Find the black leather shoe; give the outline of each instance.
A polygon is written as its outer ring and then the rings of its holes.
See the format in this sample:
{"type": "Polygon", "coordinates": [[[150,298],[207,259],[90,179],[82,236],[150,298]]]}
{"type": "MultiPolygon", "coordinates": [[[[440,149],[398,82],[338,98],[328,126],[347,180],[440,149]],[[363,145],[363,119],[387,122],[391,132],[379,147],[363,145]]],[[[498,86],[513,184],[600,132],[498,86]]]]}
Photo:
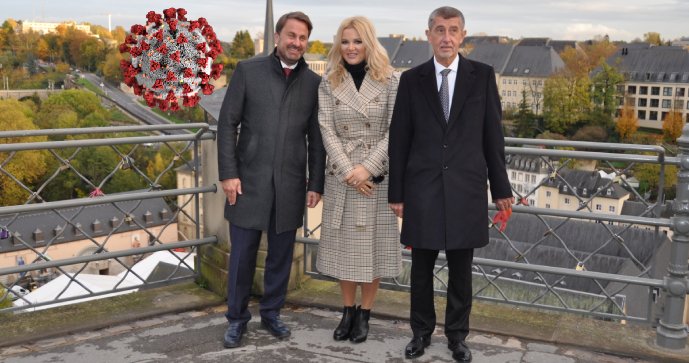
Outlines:
{"type": "Polygon", "coordinates": [[[460,362],[472,362],[472,355],[470,350],[464,341],[449,341],[448,347],[452,352],[452,356],[455,361],[460,362]]]}
{"type": "Polygon", "coordinates": [[[409,359],[417,358],[422,356],[425,352],[425,348],[430,345],[430,336],[423,337],[421,336],[414,336],[410,342],[406,345],[405,350],[405,357],[409,359]]]}
{"type": "Polygon", "coordinates": [[[362,309],[360,305],[357,309],[356,314],[352,328],[351,334],[349,340],[354,343],[360,343],[366,341],[369,330],[369,326],[368,322],[370,317],[370,310],[362,309]]]}
{"type": "Polygon", "coordinates": [[[291,334],[290,329],[277,317],[275,318],[261,318],[261,325],[266,329],[274,336],[277,338],[282,339],[289,337],[291,334]]]}
{"type": "Polygon", "coordinates": [[[341,320],[339,324],[335,330],[333,336],[333,340],[340,341],[349,339],[353,324],[355,315],[356,315],[356,310],[355,306],[345,306],[343,310],[343,314],[341,320]]]}
{"type": "Polygon", "coordinates": [[[240,346],[243,335],[246,331],[247,323],[241,323],[235,322],[230,324],[226,331],[224,335],[224,348],[236,348],[240,346]]]}

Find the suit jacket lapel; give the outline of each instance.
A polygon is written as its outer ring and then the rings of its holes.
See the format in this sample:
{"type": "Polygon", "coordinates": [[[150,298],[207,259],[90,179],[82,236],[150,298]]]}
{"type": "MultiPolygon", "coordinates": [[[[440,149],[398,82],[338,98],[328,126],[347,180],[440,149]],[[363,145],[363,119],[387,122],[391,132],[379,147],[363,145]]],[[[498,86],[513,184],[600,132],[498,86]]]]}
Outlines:
{"type": "Polygon", "coordinates": [[[473,88],[473,84],[475,80],[474,69],[470,62],[468,61],[460,55],[458,72],[455,83],[454,91],[448,123],[451,126],[456,123],[459,115],[460,114],[465,102],[473,88]]]}
{"type": "Polygon", "coordinates": [[[435,116],[435,120],[444,128],[448,126],[445,120],[438,92],[438,87],[435,72],[434,60],[431,57],[430,61],[426,62],[419,73],[420,77],[421,93],[423,94],[435,116]]]}
{"type": "Polygon", "coordinates": [[[346,73],[343,81],[336,89],[332,91],[335,98],[341,102],[348,105],[361,114],[366,117],[368,117],[368,104],[375,99],[386,89],[386,85],[384,83],[373,81],[367,73],[358,92],[350,74],[346,73]]]}

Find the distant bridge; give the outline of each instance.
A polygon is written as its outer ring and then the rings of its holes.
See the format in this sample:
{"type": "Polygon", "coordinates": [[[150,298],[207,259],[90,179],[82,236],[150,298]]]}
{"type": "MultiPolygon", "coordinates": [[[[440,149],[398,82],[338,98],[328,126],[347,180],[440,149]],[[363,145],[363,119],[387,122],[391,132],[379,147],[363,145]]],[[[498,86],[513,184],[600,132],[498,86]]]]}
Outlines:
{"type": "Polygon", "coordinates": [[[29,97],[37,94],[39,98],[44,99],[48,98],[52,94],[57,93],[62,91],[62,89],[22,89],[20,90],[0,90],[0,99],[20,99],[24,97],[29,97]]]}

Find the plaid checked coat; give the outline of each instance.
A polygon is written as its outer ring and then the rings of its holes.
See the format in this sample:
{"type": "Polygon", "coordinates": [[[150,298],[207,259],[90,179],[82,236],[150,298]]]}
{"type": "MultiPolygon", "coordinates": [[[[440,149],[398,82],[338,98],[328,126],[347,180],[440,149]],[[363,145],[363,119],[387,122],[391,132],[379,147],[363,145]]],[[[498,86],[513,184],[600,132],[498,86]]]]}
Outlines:
{"type": "Polygon", "coordinates": [[[362,282],[371,282],[374,278],[398,276],[401,266],[401,259],[397,219],[389,208],[387,200],[388,186],[388,132],[399,81],[399,74],[395,73],[385,82],[377,82],[366,75],[358,91],[350,74],[346,72],[346,78],[334,91],[325,77],[319,86],[319,122],[323,141],[327,154],[322,228],[316,268],[322,273],[342,280],[362,282]],[[379,184],[375,185],[372,197],[363,196],[345,182],[345,177],[357,164],[361,164],[375,176],[384,175],[385,179],[379,184]]]}

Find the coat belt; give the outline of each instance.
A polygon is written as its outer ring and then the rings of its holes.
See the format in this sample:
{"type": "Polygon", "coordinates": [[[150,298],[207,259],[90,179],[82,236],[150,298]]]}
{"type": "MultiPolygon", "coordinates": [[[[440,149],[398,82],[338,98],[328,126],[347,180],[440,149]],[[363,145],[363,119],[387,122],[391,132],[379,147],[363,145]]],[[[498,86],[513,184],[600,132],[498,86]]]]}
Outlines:
{"type": "MultiPolygon", "coordinates": [[[[333,202],[333,213],[332,218],[329,222],[332,228],[339,229],[341,225],[344,212],[345,203],[348,187],[346,187],[343,193],[336,193],[333,202]]],[[[362,139],[346,140],[343,145],[345,152],[351,161],[351,153],[360,146],[365,148],[366,144],[362,139]]],[[[362,227],[366,226],[367,220],[367,214],[365,209],[361,210],[355,210],[355,225],[358,227],[362,227]]]]}

